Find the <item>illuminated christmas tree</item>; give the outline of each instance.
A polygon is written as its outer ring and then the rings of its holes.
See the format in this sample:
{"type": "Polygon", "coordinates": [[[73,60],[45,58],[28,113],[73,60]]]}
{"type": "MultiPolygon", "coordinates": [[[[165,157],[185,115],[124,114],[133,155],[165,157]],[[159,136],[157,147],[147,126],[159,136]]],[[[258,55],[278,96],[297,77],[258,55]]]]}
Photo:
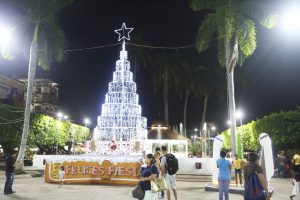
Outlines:
{"type": "Polygon", "coordinates": [[[147,119],[141,116],[142,107],[138,103],[139,97],[136,91],[136,84],[133,80],[133,75],[130,69],[130,63],[127,59],[127,52],[125,49],[125,39],[130,40],[129,33],[134,29],[125,27],[127,26],[123,22],[122,28],[114,31],[119,34],[119,41],[123,40],[122,49],[120,52],[120,59],[116,63],[116,71],[113,72],[113,80],[109,83],[108,92],[105,96],[105,102],[102,106],[102,111],[100,116],[98,116],[97,125],[94,130],[94,134],[93,139],[100,141],[126,141],[134,139],[147,139],[147,119]]]}

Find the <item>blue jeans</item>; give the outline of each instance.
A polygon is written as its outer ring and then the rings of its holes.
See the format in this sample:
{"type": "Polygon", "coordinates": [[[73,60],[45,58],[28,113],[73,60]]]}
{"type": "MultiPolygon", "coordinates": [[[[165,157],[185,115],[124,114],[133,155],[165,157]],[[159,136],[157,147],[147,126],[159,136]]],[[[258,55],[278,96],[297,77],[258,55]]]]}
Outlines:
{"type": "Polygon", "coordinates": [[[279,173],[279,175],[283,178],[285,178],[286,174],[285,176],[285,167],[284,163],[280,163],[278,167],[279,173]]]}
{"type": "Polygon", "coordinates": [[[12,187],[14,179],[14,173],[6,173],[6,180],[5,184],[4,193],[8,193],[12,192],[12,187]]]}
{"type": "Polygon", "coordinates": [[[229,200],[229,186],[230,180],[222,178],[218,178],[219,186],[219,200],[223,200],[223,192],[225,196],[225,200],[229,200]]]}

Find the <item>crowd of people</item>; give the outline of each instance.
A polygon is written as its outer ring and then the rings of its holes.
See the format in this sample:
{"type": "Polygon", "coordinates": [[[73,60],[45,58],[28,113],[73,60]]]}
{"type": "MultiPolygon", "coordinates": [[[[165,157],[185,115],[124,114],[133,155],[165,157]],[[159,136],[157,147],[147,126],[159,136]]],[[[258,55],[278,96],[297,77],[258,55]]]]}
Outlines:
{"type": "MultiPolygon", "coordinates": [[[[219,200],[223,200],[223,196],[227,200],[229,199],[229,188],[231,180],[232,168],[234,169],[234,178],[236,187],[244,187],[244,200],[253,199],[248,196],[251,196],[251,190],[259,191],[259,186],[262,191],[262,195],[261,200],[265,200],[270,199],[268,188],[268,183],[264,175],[263,168],[259,164],[258,159],[258,155],[252,152],[247,155],[247,160],[240,158],[236,153],[230,163],[228,155],[225,151],[220,151],[220,158],[216,162],[217,166],[219,169],[218,181],[219,185],[219,200]]],[[[300,187],[299,183],[300,179],[300,156],[297,154],[294,155],[290,162],[288,160],[285,155],[284,151],[282,150],[275,161],[275,166],[279,177],[284,178],[291,177],[293,180],[293,188],[290,197],[291,200],[295,199],[300,199],[300,193],[299,195],[300,187]]],[[[256,193],[257,197],[254,199],[260,199],[256,193]]]]}
{"type": "MultiPolygon", "coordinates": [[[[176,181],[175,175],[178,170],[178,162],[176,158],[173,154],[169,154],[167,145],[156,148],[154,153],[147,154],[143,151],[143,156],[141,160],[141,181],[138,183],[144,192],[144,200],[150,200],[165,199],[165,195],[170,200],[172,195],[177,200],[176,181]],[[165,190],[157,192],[153,190],[151,182],[158,178],[163,179],[166,184],[165,190]],[[172,161],[175,166],[171,166],[172,161]]],[[[219,200],[223,200],[224,195],[226,200],[229,200],[229,188],[231,180],[232,168],[234,169],[234,176],[236,187],[244,187],[244,199],[249,200],[248,196],[251,195],[251,190],[257,185],[262,188],[263,194],[262,200],[268,199],[270,198],[267,180],[265,179],[263,170],[258,161],[258,155],[255,153],[249,153],[247,156],[247,160],[240,158],[236,153],[232,160],[228,159],[227,153],[224,151],[220,151],[220,157],[216,162],[216,164],[219,169],[218,181],[219,185],[219,200]]],[[[276,165],[279,176],[283,178],[289,177],[286,175],[290,173],[293,180],[293,188],[290,196],[288,197],[292,200],[300,199],[300,156],[296,153],[289,162],[285,155],[284,151],[281,151],[276,160],[276,165]]],[[[8,195],[16,192],[12,189],[13,185],[15,167],[18,163],[16,161],[16,151],[12,151],[6,159],[6,180],[4,190],[4,194],[8,195]]],[[[62,167],[59,174],[60,182],[60,188],[63,184],[64,172],[64,168],[62,167]]],[[[260,188],[254,188],[257,192],[260,188]]]]}
{"type": "MultiPolygon", "coordinates": [[[[146,155],[143,151],[143,157],[141,161],[142,166],[141,171],[141,180],[140,184],[142,189],[145,191],[144,200],[150,200],[165,199],[165,192],[168,200],[172,199],[171,198],[171,189],[175,200],[177,200],[176,181],[175,174],[172,173],[168,167],[168,156],[175,156],[168,153],[168,146],[162,146],[161,148],[159,147],[156,148],[154,154],[148,154],[146,155]],[[166,183],[166,191],[154,192],[151,186],[151,181],[153,181],[157,178],[163,178],[166,183]]],[[[178,171],[178,165],[177,168],[178,171]]]]}

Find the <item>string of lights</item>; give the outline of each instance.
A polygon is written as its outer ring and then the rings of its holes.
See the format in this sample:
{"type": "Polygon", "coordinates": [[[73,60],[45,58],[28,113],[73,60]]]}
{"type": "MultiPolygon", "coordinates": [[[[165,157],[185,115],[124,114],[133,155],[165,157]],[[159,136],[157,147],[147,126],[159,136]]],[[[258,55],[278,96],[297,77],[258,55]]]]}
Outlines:
{"type": "Polygon", "coordinates": [[[0,123],[2,125],[10,124],[23,122],[23,120],[17,120],[17,121],[3,122],[0,123]]]}
{"type": "Polygon", "coordinates": [[[0,119],[7,121],[14,121],[23,120],[24,118],[24,117],[17,119],[7,119],[3,117],[0,116],[0,119]]]}
{"type": "MultiPolygon", "coordinates": [[[[195,44],[193,44],[182,46],[173,47],[159,46],[155,46],[139,44],[131,43],[125,43],[128,45],[139,47],[145,48],[158,49],[175,50],[190,48],[195,47],[195,44]]],[[[103,45],[91,47],[84,48],[72,49],[65,50],[65,52],[73,52],[89,50],[99,49],[109,47],[121,45],[123,43],[115,43],[113,44],[103,45]]]]}
{"type": "MultiPolygon", "coordinates": [[[[191,44],[180,46],[169,47],[165,46],[156,46],[140,44],[132,43],[125,43],[128,45],[145,48],[158,49],[173,50],[177,50],[184,49],[193,48],[196,46],[195,44],[191,44]]],[[[98,49],[104,48],[121,45],[123,43],[119,42],[117,43],[105,45],[96,46],[84,48],[70,49],[64,51],[66,52],[73,52],[82,51],[98,49]]],[[[212,41],[220,38],[223,37],[222,34],[221,36],[215,37],[210,40],[207,40],[208,43],[212,41]]]]}

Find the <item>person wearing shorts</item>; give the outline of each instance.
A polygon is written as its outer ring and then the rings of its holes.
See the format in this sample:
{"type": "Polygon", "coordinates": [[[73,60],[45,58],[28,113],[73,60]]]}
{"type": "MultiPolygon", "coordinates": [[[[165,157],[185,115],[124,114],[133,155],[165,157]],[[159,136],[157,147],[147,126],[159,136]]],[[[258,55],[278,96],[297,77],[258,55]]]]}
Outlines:
{"type": "Polygon", "coordinates": [[[167,170],[166,167],[167,162],[166,157],[167,153],[168,155],[168,150],[167,146],[162,146],[162,152],[164,156],[162,157],[161,162],[161,177],[162,175],[165,179],[167,184],[167,189],[166,191],[167,195],[167,199],[169,200],[171,199],[170,190],[172,190],[175,198],[175,200],[177,200],[176,182],[175,173],[174,175],[170,175],[167,170]]]}

